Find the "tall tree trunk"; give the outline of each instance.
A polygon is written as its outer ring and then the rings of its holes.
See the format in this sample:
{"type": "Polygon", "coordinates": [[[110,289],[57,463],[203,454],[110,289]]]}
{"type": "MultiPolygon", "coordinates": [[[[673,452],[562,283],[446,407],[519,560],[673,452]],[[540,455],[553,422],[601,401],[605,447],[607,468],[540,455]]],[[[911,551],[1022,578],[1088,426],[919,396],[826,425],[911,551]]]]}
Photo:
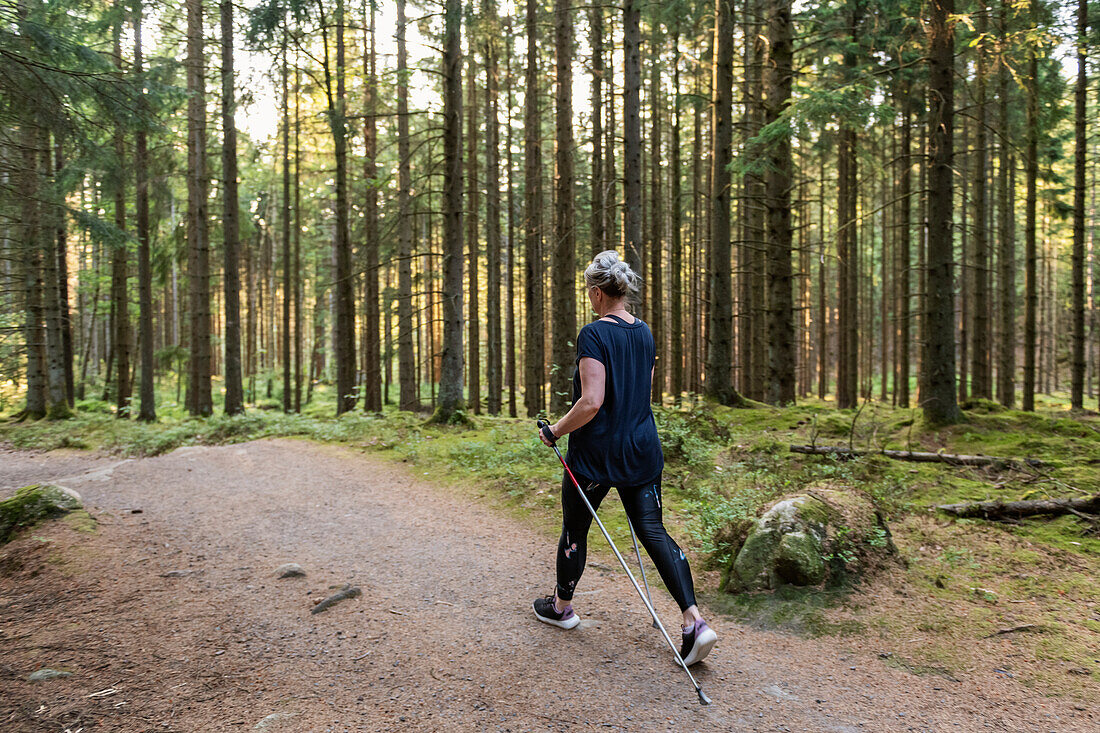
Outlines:
{"type": "MultiPolygon", "coordinates": [[[[139,420],[149,422],[156,421],[155,398],[155,376],[153,322],[152,277],[151,268],[147,138],[143,123],[135,132],[135,167],[136,230],[138,242],[138,273],[141,376],[139,420]]],[[[144,89],[142,35],[142,0],[134,0],[132,21],[134,34],[134,74],[144,89]]],[[[142,96],[142,113],[147,112],[143,91],[142,96]]]]}
{"type": "Polygon", "coordinates": [[[660,23],[654,18],[651,31],[651,67],[650,90],[651,122],[649,154],[650,170],[649,243],[649,276],[647,299],[649,304],[650,324],[656,347],[656,356],[651,387],[651,398],[654,403],[661,404],[664,389],[666,350],[663,318],[664,302],[662,274],[664,269],[663,258],[663,226],[661,192],[661,175],[663,156],[661,150],[661,114],[662,104],[660,79],[661,61],[660,54],[661,44],[660,23]]]}
{"type": "MultiPolygon", "coordinates": [[[[770,160],[766,176],[766,189],[768,244],[768,354],[769,360],[768,399],[772,404],[783,405],[793,403],[796,398],[795,368],[796,361],[793,305],[791,203],[791,188],[793,165],[789,135],[784,135],[772,143],[770,160]]],[[[790,99],[793,75],[793,54],[791,20],[791,0],[769,0],[767,21],[769,54],[765,72],[766,124],[776,124],[790,99]]]]}
{"type": "MultiPolygon", "coordinates": [[[[37,126],[27,119],[22,128],[22,170],[24,177],[21,183],[21,241],[23,248],[23,287],[25,318],[24,336],[27,356],[26,375],[27,385],[25,406],[20,417],[36,420],[45,417],[47,413],[46,333],[44,328],[43,299],[43,259],[40,245],[39,158],[37,150],[40,136],[37,126]]],[[[20,5],[20,15],[26,19],[26,5],[20,5]]]]}
{"type": "Polygon", "coordinates": [[[487,314],[487,409],[490,415],[497,415],[501,412],[502,384],[501,318],[501,226],[499,139],[499,87],[497,57],[497,40],[494,34],[498,28],[495,1],[484,0],[483,7],[484,20],[492,32],[483,32],[486,79],[485,116],[486,166],[485,170],[486,206],[487,314]]]}
{"type": "Polygon", "coordinates": [[[669,285],[670,307],[669,321],[670,345],[669,373],[670,377],[670,389],[675,403],[679,404],[684,387],[684,351],[685,335],[682,306],[684,298],[683,277],[681,162],[680,99],[679,21],[674,20],[671,39],[672,55],[672,113],[670,131],[670,192],[669,196],[671,220],[670,263],[670,281],[669,285]]]}
{"type": "MultiPolygon", "coordinates": [[[[767,301],[768,255],[765,229],[767,210],[764,174],[757,169],[752,169],[744,176],[741,203],[742,241],[740,267],[743,279],[748,274],[742,297],[739,335],[742,351],[742,385],[749,397],[756,400],[767,399],[766,391],[769,349],[767,327],[767,301]]],[[[744,19],[746,44],[745,103],[745,136],[749,140],[759,134],[765,119],[763,72],[767,51],[763,24],[764,0],[752,0],[749,11],[744,19]]]]}
{"type": "MultiPolygon", "coordinates": [[[[467,122],[465,163],[467,199],[469,209],[465,217],[465,232],[468,262],[468,301],[467,305],[468,353],[466,365],[468,392],[467,403],[472,413],[481,414],[481,383],[479,273],[478,263],[479,249],[479,214],[480,202],[477,176],[478,170],[477,87],[474,61],[472,51],[466,65],[467,86],[466,110],[467,122]]],[[[473,23],[467,23],[468,43],[472,49],[475,44],[473,23]]]]}
{"type": "MultiPolygon", "coordinates": [[[[129,318],[127,244],[123,239],[116,243],[112,253],[112,298],[114,318],[114,349],[116,368],[116,417],[129,419],[132,390],[130,379],[131,331],[129,318]]],[[[115,171],[116,184],[114,192],[115,206],[115,224],[120,233],[126,229],[125,140],[121,126],[117,124],[114,135],[115,171]]],[[[121,49],[121,16],[114,27],[114,55],[116,67],[121,75],[122,64],[121,49]]]]}
{"type": "Polygon", "coordinates": [[[900,139],[898,187],[899,217],[897,232],[898,255],[898,340],[899,346],[897,358],[898,385],[895,397],[896,404],[907,409],[910,403],[911,295],[912,165],[911,130],[911,108],[910,97],[912,90],[911,84],[907,82],[900,88],[901,96],[902,121],[900,139]]]}
{"type": "Polygon", "coordinates": [[[282,194],[280,202],[280,218],[282,226],[282,263],[283,267],[281,355],[283,380],[282,401],[283,413],[289,413],[293,407],[291,373],[291,307],[293,294],[292,281],[294,275],[290,259],[291,237],[291,211],[290,140],[288,30],[284,28],[282,36],[281,100],[282,114],[282,194]]]}
{"type": "MultiPolygon", "coordinates": [[[[1000,110],[998,193],[1000,215],[999,222],[998,266],[999,308],[998,370],[997,399],[1003,406],[1012,407],[1015,401],[1016,346],[1016,255],[1015,248],[1016,226],[1016,212],[1010,201],[1010,171],[1014,171],[1015,159],[1009,143],[1012,139],[1008,114],[1009,78],[1004,59],[999,62],[998,80],[999,84],[1000,110]]],[[[1000,34],[1002,39],[1006,37],[1006,3],[1002,2],[1000,14],[1000,34]]]]}
{"type": "MultiPolygon", "coordinates": [[[[56,256],[56,222],[64,215],[60,206],[41,206],[40,212],[50,214],[39,219],[37,240],[27,244],[40,248],[43,278],[43,312],[46,330],[46,348],[47,416],[52,419],[63,419],[71,416],[65,385],[64,353],[62,331],[60,292],[58,278],[58,260],[56,256]]],[[[41,138],[37,147],[42,159],[41,168],[45,181],[54,181],[53,154],[48,131],[40,128],[41,138]]]]}
{"type": "Polygon", "coordinates": [[[952,133],[954,109],[954,25],[950,16],[954,13],[954,0],[931,0],[929,27],[929,95],[928,126],[931,166],[929,178],[927,280],[926,312],[927,362],[925,366],[927,394],[921,394],[924,416],[932,424],[956,423],[960,416],[956,401],[953,291],[952,162],[952,133]]]}
{"type": "Polygon", "coordinates": [[[298,56],[296,51],[295,78],[295,143],[293,193],[294,226],[293,233],[293,256],[294,262],[293,271],[294,349],[294,409],[296,413],[301,413],[302,397],[302,357],[304,333],[302,313],[303,284],[302,280],[300,182],[301,178],[300,121],[301,91],[300,66],[297,62],[298,56]]]}
{"type": "MultiPolygon", "coordinates": [[[[1024,379],[1022,401],[1022,410],[1033,411],[1036,385],[1036,343],[1037,339],[1036,322],[1038,306],[1036,228],[1038,157],[1038,105],[1036,84],[1038,67],[1036,52],[1033,46],[1028,50],[1028,77],[1033,82],[1027,85],[1026,120],[1026,192],[1025,235],[1025,314],[1024,337],[1024,379]]],[[[1031,1],[1031,20],[1035,21],[1036,3],[1031,1]]]]}
{"type": "Polygon", "coordinates": [[[575,350],[573,343],[576,337],[575,255],[574,142],[572,124],[572,72],[573,38],[570,0],[555,0],[555,171],[555,217],[552,277],[553,300],[550,413],[563,414],[572,400],[571,383],[575,350]]]}
{"type": "MultiPolygon", "coordinates": [[[[67,234],[66,218],[62,210],[57,218],[57,227],[56,258],[58,270],[58,282],[62,343],[67,401],[70,408],[74,406],[75,397],[74,358],[74,351],[72,333],[72,322],[69,299],[68,283],[67,234]]],[[[62,140],[58,134],[54,142],[55,171],[59,176],[64,164],[62,140]]]]}
{"type": "Polygon", "coordinates": [[[515,233],[514,220],[516,209],[514,197],[512,134],[513,89],[514,83],[511,64],[513,44],[511,17],[505,19],[505,87],[507,91],[506,107],[505,140],[507,179],[507,199],[506,278],[505,289],[507,305],[505,312],[505,380],[508,391],[508,413],[510,417],[517,417],[517,378],[515,276],[515,233]]]}
{"type": "Polygon", "coordinates": [[[603,29],[604,7],[594,4],[589,8],[590,28],[590,41],[592,54],[591,113],[592,126],[591,197],[590,251],[593,257],[606,248],[606,210],[603,150],[603,79],[605,72],[603,49],[603,29]]]}
{"type": "Polygon", "coordinates": [[[732,159],[732,95],[734,22],[732,0],[716,0],[715,25],[713,128],[714,136],[710,196],[711,214],[710,259],[710,317],[707,325],[708,343],[705,386],[708,395],[723,404],[732,405],[742,400],[732,384],[731,365],[732,317],[730,213],[730,177],[729,166],[732,159]]]}
{"type": "Polygon", "coordinates": [[[1086,133],[1087,54],[1088,9],[1087,0],[1078,0],[1077,35],[1077,58],[1078,66],[1075,96],[1075,171],[1072,270],[1072,321],[1071,406],[1075,409],[1083,408],[1085,364],[1085,179],[1087,138],[1086,133]]]}
{"type": "Polygon", "coordinates": [[[462,59],[460,45],[460,1],[444,0],[444,37],[443,60],[444,106],[443,141],[444,153],[443,216],[443,342],[438,407],[434,418],[441,422],[450,422],[455,413],[463,409],[462,380],[463,369],[462,326],[463,261],[461,139],[462,106],[461,87],[462,59]]]}
{"type": "MultiPolygon", "coordinates": [[[[973,158],[973,273],[973,326],[971,356],[971,393],[973,397],[992,399],[992,389],[989,357],[990,353],[989,301],[988,297],[989,267],[988,239],[986,226],[988,202],[986,182],[988,157],[986,121],[987,55],[983,44],[977,47],[975,143],[973,158]]],[[[988,27],[988,9],[982,0],[978,9],[978,33],[984,41],[988,27]]]]}
{"type": "Polygon", "coordinates": [[[349,227],[349,206],[347,176],[347,133],[345,79],[345,0],[337,0],[336,17],[336,96],[330,110],[336,168],[335,234],[334,245],[335,279],[334,283],[336,314],[333,334],[336,366],[337,414],[354,409],[357,398],[356,384],[354,279],[349,227]]]}
{"type": "Polygon", "coordinates": [[[541,127],[538,98],[538,39],[537,34],[538,4],[537,0],[527,0],[525,29],[527,42],[527,53],[524,90],[525,100],[525,194],[524,211],[525,263],[525,403],[528,417],[537,417],[545,409],[544,332],[542,279],[543,275],[541,230],[542,215],[541,208],[541,127]]]}
{"type": "Polygon", "coordinates": [[[623,13],[624,79],[623,125],[624,129],[624,203],[623,240],[626,261],[635,272],[641,273],[643,260],[642,223],[641,140],[640,105],[641,70],[640,53],[640,0],[625,0],[623,13]]]}
{"type": "Polygon", "coordinates": [[[366,17],[365,35],[369,33],[364,60],[364,75],[366,82],[364,89],[364,153],[365,209],[364,274],[365,284],[363,304],[364,338],[364,369],[363,410],[369,412],[380,412],[382,408],[379,308],[379,227],[377,171],[377,135],[375,119],[377,112],[377,76],[375,0],[365,0],[366,17]]]}
{"type": "Polygon", "coordinates": [[[208,416],[212,414],[209,273],[209,251],[207,205],[208,195],[206,144],[204,44],[202,0],[187,0],[187,57],[186,62],[188,98],[188,254],[190,339],[188,410],[194,416],[208,416]]]}
{"type": "MultiPolygon", "coordinates": [[[[240,251],[237,152],[237,141],[235,123],[235,112],[233,40],[233,11],[232,0],[220,0],[222,56],[223,196],[225,345],[225,414],[231,415],[244,413],[243,374],[241,360],[239,252],[240,251]]],[[[289,394],[289,384],[284,383],[285,394],[289,394]]],[[[288,322],[283,328],[287,333],[290,329],[288,322]]],[[[283,353],[289,366],[289,354],[283,353]]],[[[284,406],[288,399],[284,395],[284,406]]]]}
{"type": "Polygon", "coordinates": [[[412,230],[410,150],[406,37],[405,0],[397,0],[397,75],[398,183],[398,353],[399,409],[404,410],[415,410],[419,408],[416,396],[416,371],[414,357],[412,320],[412,230]]]}

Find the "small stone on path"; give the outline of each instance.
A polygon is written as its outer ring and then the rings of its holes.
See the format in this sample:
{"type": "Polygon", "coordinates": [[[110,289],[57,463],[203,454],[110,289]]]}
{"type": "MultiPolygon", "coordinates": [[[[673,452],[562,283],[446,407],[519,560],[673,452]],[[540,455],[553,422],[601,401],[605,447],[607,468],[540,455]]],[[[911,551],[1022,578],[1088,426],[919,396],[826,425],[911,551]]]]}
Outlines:
{"type": "Polygon", "coordinates": [[[265,729],[269,727],[285,721],[298,715],[298,713],[274,713],[265,717],[254,726],[255,729],[265,729]]]}
{"type": "Polygon", "coordinates": [[[287,563],[278,567],[275,572],[278,578],[304,577],[306,574],[300,565],[296,563],[287,563]]]}
{"type": "Polygon", "coordinates": [[[51,680],[52,679],[71,676],[71,672],[55,670],[48,668],[42,668],[32,673],[28,676],[28,680],[32,682],[51,680]]]}

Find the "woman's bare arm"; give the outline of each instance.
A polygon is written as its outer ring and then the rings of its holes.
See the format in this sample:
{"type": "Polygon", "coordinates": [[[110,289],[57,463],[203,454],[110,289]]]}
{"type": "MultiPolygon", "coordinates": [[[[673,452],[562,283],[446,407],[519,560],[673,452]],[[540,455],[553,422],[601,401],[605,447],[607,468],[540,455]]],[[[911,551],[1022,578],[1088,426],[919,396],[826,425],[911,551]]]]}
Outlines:
{"type": "MultiPolygon", "coordinates": [[[[604,364],[596,359],[584,357],[580,360],[579,369],[581,384],[581,396],[560,420],[550,427],[554,435],[560,437],[582,427],[593,419],[603,404],[605,393],[606,373],[604,364]]],[[[549,444],[540,432],[540,439],[549,444]]]]}

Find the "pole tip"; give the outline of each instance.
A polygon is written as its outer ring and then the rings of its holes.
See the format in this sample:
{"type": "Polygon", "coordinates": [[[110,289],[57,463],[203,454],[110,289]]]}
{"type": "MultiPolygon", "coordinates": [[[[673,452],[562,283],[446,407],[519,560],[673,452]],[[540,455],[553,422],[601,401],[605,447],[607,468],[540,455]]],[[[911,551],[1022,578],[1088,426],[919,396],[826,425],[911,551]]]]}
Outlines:
{"type": "Polygon", "coordinates": [[[707,695],[703,691],[701,687],[696,689],[699,699],[701,705],[710,705],[711,701],[707,695]]]}

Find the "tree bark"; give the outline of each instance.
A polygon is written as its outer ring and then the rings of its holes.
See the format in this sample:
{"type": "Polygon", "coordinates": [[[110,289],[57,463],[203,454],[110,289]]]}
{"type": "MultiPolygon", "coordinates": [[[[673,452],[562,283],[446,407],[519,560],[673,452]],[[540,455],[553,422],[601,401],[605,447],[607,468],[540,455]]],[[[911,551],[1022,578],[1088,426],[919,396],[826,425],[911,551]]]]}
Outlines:
{"type": "Polygon", "coordinates": [[[1051,515],[1055,516],[1071,513],[1082,513],[1093,514],[1100,513],[1100,494],[1089,497],[1017,501],[1010,502],[994,501],[940,505],[936,508],[961,518],[980,518],[1000,521],[1040,515],[1051,515]]]}
{"type": "MultiPolygon", "coordinates": [[[[49,216],[40,218],[37,241],[27,243],[40,248],[43,277],[43,314],[45,318],[46,346],[47,417],[51,419],[65,419],[72,415],[66,391],[62,317],[56,248],[57,221],[63,216],[63,208],[51,204],[39,207],[42,213],[49,212],[49,216]]],[[[53,168],[53,151],[47,130],[40,128],[41,139],[37,147],[42,159],[41,168],[45,180],[55,180],[53,168]]]]}
{"type": "Polygon", "coordinates": [[[911,303],[911,252],[912,194],[911,101],[912,85],[907,81],[901,88],[902,121],[899,160],[899,187],[898,258],[900,263],[898,269],[898,332],[899,352],[897,358],[898,383],[896,398],[896,404],[904,409],[908,408],[910,403],[911,303]]]}
{"type": "Polygon", "coordinates": [[[408,114],[408,78],[406,40],[405,0],[397,0],[397,119],[398,141],[398,294],[398,355],[399,409],[404,410],[417,410],[419,406],[416,396],[416,373],[414,357],[412,320],[412,216],[410,195],[411,185],[411,158],[408,114]]]}
{"type": "Polygon", "coordinates": [[[650,170],[649,243],[649,280],[647,290],[650,318],[649,324],[655,343],[655,358],[651,387],[651,401],[661,405],[664,389],[666,356],[663,312],[664,308],[663,279],[663,225],[661,191],[661,165],[663,158],[661,147],[661,112],[663,104],[660,80],[661,63],[660,54],[661,44],[660,23],[654,18],[651,30],[650,95],[651,119],[649,154],[650,170]]]}
{"type": "Polygon", "coordinates": [[[988,9],[982,0],[978,8],[978,34],[982,39],[977,48],[975,131],[975,143],[973,157],[973,223],[971,229],[973,236],[973,275],[972,324],[970,393],[973,397],[992,399],[992,386],[990,376],[989,301],[988,297],[989,267],[988,238],[986,225],[988,212],[987,182],[988,138],[986,127],[987,55],[984,45],[988,27],[988,9]]]}
{"type": "MultiPolygon", "coordinates": [[[[791,198],[793,163],[789,133],[772,142],[769,166],[766,175],[766,187],[768,258],[768,355],[769,359],[768,402],[778,405],[792,404],[796,398],[795,368],[796,363],[793,304],[791,198]]],[[[768,0],[768,56],[765,70],[766,124],[776,124],[790,99],[793,75],[793,54],[790,0],[768,0]]]]}
{"type": "Polygon", "coordinates": [[[1086,123],[1088,0],[1078,0],[1077,35],[1077,61],[1078,65],[1075,95],[1075,170],[1072,269],[1072,349],[1071,372],[1071,406],[1075,409],[1083,409],[1085,365],[1085,181],[1087,137],[1086,123]]]}
{"type": "Polygon", "coordinates": [[[499,27],[495,2],[483,0],[483,22],[488,23],[483,34],[486,79],[485,114],[486,165],[485,182],[486,192],[487,334],[487,411],[492,415],[500,414],[503,388],[502,382],[501,305],[501,220],[499,140],[499,88],[496,33],[499,27]]]}
{"type": "Polygon", "coordinates": [[[715,25],[713,128],[714,135],[710,198],[711,228],[709,255],[710,285],[710,316],[708,324],[708,346],[705,385],[708,396],[723,404],[740,404],[741,398],[731,381],[732,304],[731,298],[730,181],[729,165],[732,158],[732,92],[734,20],[731,0],[716,0],[715,25]]]}
{"type": "MultiPolygon", "coordinates": [[[[225,413],[229,415],[242,414],[244,410],[243,375],[241,360],[239,251],[240,247],[237,152],[235,117],[233,26],[233,11],[232,0],[220,0],[222,55],[223,197],[225,345],[225,413]]],[[[284,384],[285,393],[289,394],[289,384],[284,384]]],[[[284,353],[288,366],[290,355],[284,353]]],[[[290,331],[288,323],[284,331],[290,331]]]]}
{"type": "MultiPolygon", "coordinates": [[[[466,139],[466,185],[468,208],[465,217],[465,232],[467,252],[468,301],[467,305],[468,353],[466,364],[468,392],[467,404],[473,414],[481,414],[481,381],[479,275],[478,263],[479,251],[479,189],[477,177],[478,170],[477,90],[474,58],[472,50],[466,63],[467,92],[466,105],[467,124],[466,139]]],[[[468,42],[471,49],[476,45],[473,23],[467,23],[468,42]]]]}
{"type": "MultiPolygon", "coordinates": [[[[1022,410],[1034,412],[1034,400],[1036,385],[1036,347],[1037,337],[1036,322],[1038,306],[1037,274],[1036,220],[1038,160],[1038,105],[1036,85],[1038,67],[1036,53],[1033,47],[1028,50],[1028,78],[1033,81],[1027,85],[1026,116],[1027,120],[1025,164],[1026,170],[1025,255],[1025,314],[1024,337],[1024,379],[1022,401],[1022,410]]],[[[1036,3],[1031,0],[1031,17],[1034,21],[1036,11],[1036,3]]]]}
{"type": "Polygon", "coordinates": [[[928,209],[929,214],[926,326],[928,364],[925,368],[927,393],[921,395],[925,419],[935,425],[956,423],[960,416],[956,400],[953,291],[952,162],[953,157],[952,132],[954,109],[954,28],[951,16],[954,12],[954,0],[931,0],[928,31],[929,51],[929,93],[928,128],[931,162],[928,209]]]}
{"type": "Polygon", "coordinates": [[[349,206],[347,176],[347,133],[345,79],[345,0],[337,0],[336,15],[336,100],[330,99],[330,111],[336,169],[335,233],[334,242],[335,282],[334,281],[336,315],[333,334],[336,365],[337,415],[354,409],[357,400],[356,387],[354,276],[352,269],[352,257],[349,226],[349,206]]]}
{"type": "MultiPolygon", "coordinates": [[[[669,324],[670,342],[669,375],[669,388],[675,403],[679,405],[684,387],[684,346],[686,337],[683,320],[683,266],[681,165],[680,70],[679,48],[680,44],[679,21],[673,20],[671,39],[672,57],[672,112],[670,130],[670,191],[669,195],[670,213],[670,273],[669,294],[670,303],[669,324]]],[[[694,245],[698,247],[698,242],[694,239],[694,245]]]]}
{"type": "MultiPolygon", "coordinates": [[[[152,282],[150,238],[147,136],[142,122],[135,132],[135,175],[136,231],[138,242],[138,273],[141,376],[139,420],[145,422],[156,421],[155,398],[155,379],[152,282]]],[[[134,0],[132,21],[134,34],[134,74],[144,89],[144,79],[142,39],[142,0],[134,0]]],[[[148,113],[143,91],[141,97],[141,113],[148,113]]]]}
{"type": "MultiPolygon", "coordinates": [[[[281,58],[282,164],[282,193],[280,203],[280,217],[282,228],[282,266],[283,275],[281,353],[283,384],[282,397],[282,408],[284,413],[290,413],[293,405],[291,361],[291,316],[293,271],[290,259],[291,237],[291,206],[289,84],[288,35],[289,31],[284,29],[282,36],[281,58]]],[[[285,18],[283,22],[289,22],[289,18],[285,18]]]]}
{"type": "Polygon", "coordinates": [[[640,55],[640,0],[625,0],[623,14],[624,74],[623,130],[624,162],[624,200],[623,241],[626,261],[637,274],[642,272],[643,252],[642,227],[641,136],[640,109],[641,68],[640,55]]]}
{"type": "Polygon", "coordinates": [[[605,70],[603,48],[603,26],[604,10],[602,6],[594,4],[589,9],[590,41],[592,53],[591,111],[592,129],[591,192],[591,204],[590,231],[591,241],[590,252],[593,257],[601,251],[607,248],[605,183],[603,178],[604,172],[603,147],[603,81],[605,70]]]}
{"type": "Polygon", "coordinates": [[[463,276],[461,139],[462,103],[461,91],[460,6],[459,0],[444,0],[444,41],[443,60],[444,106],[443,142],[444,152],[443,223],[443,342],[438,407],[434,418],[441,422],[450,422],[456,413],[464,408],[462,396],[463,353],[462,311],[463,276]]]}
{"type": "Polygon", "coordinates": [[[377,88],[378,84],[376,46],[376,0],[366,0],[365,5],[369,7],[365,33],[369,33],[364,73],[366,81],[364,88],[364,155],[365,205],[364,272],[365,282],[363,312],[365,336],[363,410],[369,412],[382,412],[382,379],[381,370],[379,308],[379,225],[377,171],[377,134],[375,120],[377,109],[377,88]]]}
{"type": "Polygon", "coordinates": [[[541,216],[541,126],[538,99],[538,39],[537,34],[538,4],[536,0],[527,0],[525,29],[527,41],[527,54],[524,89],[525,101],[525,186],[524,216],[525,290],[525,404],[528,417],[538,417],[545,408],[544,379],[544,329],[543,312],[541,216]]]}
{"type": "MultiPolygon", "coordinates": [[[[128,248],[125,239],[116,242],[112,252],[112,298],[114,318],[114,343],[116,386],[115,396],[117,408],[116,418],[130,418],[132,389],[130,378],[131,332],[129,317],[128,282],[128,248]]],[[[126,230],[125,139],[121,125],[116,125],[114,134],[115,172],[116,185],[114,191],[115,213],[115,224],[120,233],[126,230]]],[[[121,39],[121,16],[114,27],[114,54],[116,67],[122,74],[121,39]]]]}
{"type": "Polygon", "coordinates": [[[187,56],[186,63],[188,98],[188,254],[190,341],[188,411],[193,416],[208,416],[212,414],[209,274],[209,252],[207,207],[208,195],[206,144],[204,44],[202,0],[187,0],[187,56]]]}

